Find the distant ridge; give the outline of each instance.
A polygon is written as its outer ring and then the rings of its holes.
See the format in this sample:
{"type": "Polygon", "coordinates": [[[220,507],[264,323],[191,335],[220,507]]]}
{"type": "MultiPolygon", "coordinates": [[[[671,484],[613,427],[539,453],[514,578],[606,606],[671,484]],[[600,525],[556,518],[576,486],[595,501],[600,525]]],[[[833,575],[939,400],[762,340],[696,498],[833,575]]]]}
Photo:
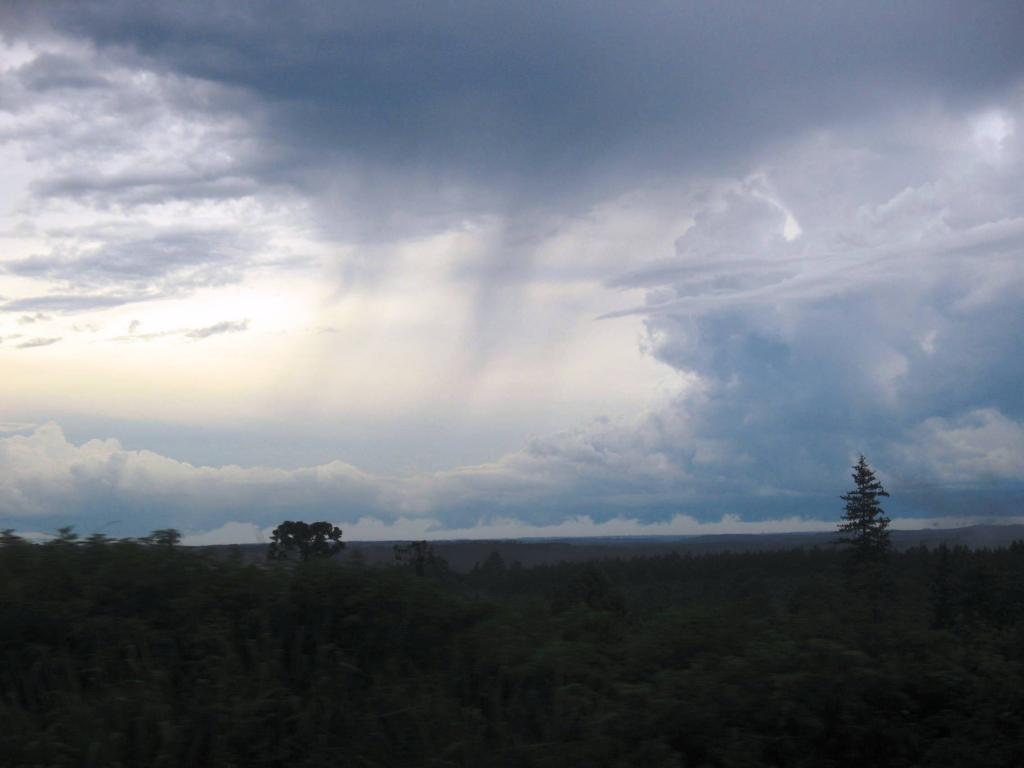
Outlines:
{"type": "MultiPolygon", "coordinates": [[[[563,537],[484,540],[436,540],[432,542],[435,549],[455,571],[467,571],[496,551],[508,565],[517,562],[526,567],[550,563],[665,555],[672,552],[695,554],[770,551],[798,548],[829,548],[835,546],[836,532],[829,531],[750,534],[719,534],[688,536],[586,537],[563,537]]],[[[1024,541],[1024,525],[975,525],[947,529],[891,530],[891,538],[894,548],[900,551],[914,547],[965,546],[972,549],[1005,547],[1017,540],[1024,541]]],[[[343,562],[358,559],[369,565],[392,564],[394,541],[350,541],[340,558],[343,562]]],[[[263,560],[266,552],[266,544],[238,544],[238,550],[246,560],[263,560]]],[[[225,557],[232,549],[232,545],[211,545],[198,548],[225,557]]]]}

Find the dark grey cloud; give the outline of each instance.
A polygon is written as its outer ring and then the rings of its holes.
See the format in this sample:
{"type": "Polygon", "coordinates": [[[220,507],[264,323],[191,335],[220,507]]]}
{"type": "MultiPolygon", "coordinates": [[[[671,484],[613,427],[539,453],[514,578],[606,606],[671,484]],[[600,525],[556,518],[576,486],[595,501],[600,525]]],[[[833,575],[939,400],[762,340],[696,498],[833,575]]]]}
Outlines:
{"type": "Polygon", "coordinates": [[[200,204],[269,194],[271,184],[265,165],[277,161],[269,140],[261,152],[255,152],[254,134],[260,123],[260,108],[253,98],[240,96],[237,89],[161,71],[132,56],[108,55],[89,45],[87,40],[54,40],[51,32],[31,41],[40,47],[33,59],[7,70],[0,86],[0,109],[10,117],[0,129],[0,141],[15,142],[38,171],[29,188],[37,211],[48,203],[76,203],[91,206],[100,211],[129,210],[176,201],[200,204]]]}
{"type": "Polygon", "coordinates": [[[112,285],[139,288],[149,287],[164,281],[183,286],[194,287],[223,284],[237,280],[239,263],[244,261],[245,255],[237,234],[224,231],[171,231],[140,239],[129,238],[109,239],[100,246],[76,245],[65,252],[60,250],[42,255],[6,261],[1,268],[10,275],[64,282],[84,287],[107,287],[112,285]]]}
{"type": "MultiPolygon", "coordinates": [[[[68,199],[102,207],[297,194],[310,206],[323,233],[343,241],[383,241],[460,225],[470,216],[495,213],[508,217],[501,240],[472,268],[482,329],[515,321],[515,285],[535,271],[530,251],[555,220],[653,179],[738,174],[796,135],[941,103],[982,105],[1021,79],[1024,57],[1014,32],[1024,26],[1024,9],[1018,3],[988,3],[978,13],[954,2],[885,4],[737,3],[682,7],[657,3],[627,10],[610,3],[515,4],[477,3],[432,7],[411,3],[379,9],[359,3],[179,3],[161,9],[110,0],[7,8],[5,22],[10,36],[41,39],[55,33],[96,48],[43,55],[15,73],[24,101],[69,78],[69,71],[95,72],[95,83],[78,85],[119,120],[97,119],[88,131],[62,122],[32,129],[38,158],[75,158],[49,170],[32,187],[39,200],[68,199]],[[174,160],[103,166],[95,158],[129,149],[138,138],[167,131],[166,111],[198,121],[195,146],[216,149],[191,156],[187,144],[174,160]],[[158,87],[139,89],[126,86],[123,69],[162,78],[158,87]],[[215,116],[228,127],[205,125],[215,116]]],[[[368,259],[343,270],[345,284],[373,266],[368,259]]]]}
{"type": "MultiPolygon", "coordinates": [[[[440,7],[410,2],[380,8],[362,3],[177,3],[160,8],[108,0],[104,2],[54,3],[9,13],[8,25],[27,34],[44,26],[94,43],[110,55],[245,91],[267,109],[266,149],[278,158],[261,176],[329,188],[340,168],[364,169],[355,190],[342,184],[338,194],[366,197],[383,207],[397,185],[411,192],[393,211],[413,203],[445,214],[432,191],[470,186],[475,194],[453,192],[460,206],[531,205],[542,199],[590,198],[639,175],[735,169],[761,148],[788,135],[930,99],[976,103],[1019,79],[1024,61],[1017,30],[1024,28],[1024,10],[1018,2],[993,2],[970,8],[956,2],[866,3],[720,3],[698,6],[657,3],[627,8],[611,3],[456,3],[440,7]]],[[[62,71],[58,62],[42,62],[39,69],[62,71]]]]}
{"type": "MultiPolygon", "coordinates": [[[[927,135],[943,127],[923,121],[916,128],[922,143],[910,150],[851,154],[835,145],[827,159],[806,145],[776,167],[772,176],[735,183],[695,199],[691,226],[675,243],[675,255],[611,281],[615,286],[644,289],[647,302],[631,311],[645,316],[647,351],[675,369],[701,377],[700,395],[683,399],[665,412],[686,423],[686,431],[661,444],[670,461],[695,475],[694,487],[714,492],[714,476],[726,477],[722,491],[733,493],[747,487],[746,505],[758,516],[758,486],[797,491],[820,503],[849,457],[863,450],[879,464],[899,491],[896,509],[939,511],[934,499],[945,496],[943,510],[981,514],[987,507],[979,488],[1004,500],[1024,500],[1020,467],[1024,465],[1024,397],[1018,384],[1024,375],[1024,316],[1019,310],[1024,281],[1024,191],[1014,179],[1024,161],[1024,142],[1015,133],[1003,136],[996,155],[960,126],[958,142],[927,146],[927,135]],[[727,459],[721,473],[701,469],[695,449],[714,442],[727,459]],[[780,200],[796,214],[803,234],[789,241],[783,234],[787,213],[780,200]],[[899,185],[876,182],[898,166],[899,185]]],[[[1020,106],[1005,119],[1014,122],[1020,106]]]]}
{"type": "Polygon", "coordinates": [[[199,230],[165,226],[140,237],[114,231],[86,229],[65,233],[61,240],[68,242],[46,253],[0,263],[0,273],[44,281],[50,290],[45,294],[11,299],[0,304],[0,312],[47,312],[72,313],[187,295],[195,290],[239,282],[256,261],[250,249],[257,248],[261,241],[252,234],[221,230],[199,230]]]}
{"type": "Polygon", "coordinates": [[[36,337],[25,341],[17,345],[17,349],[25,349],[49,346],[57,343],[61,341],[62,337],[36,337]]]}
{"type": "Polygon", "coordinates": [[[119,204],[137,205],[175,200],[212,200],[239,198],[255,194],[259,188],[258,180],[251,175],[241,175],[228,171],[186,169],[158,171],[133,171],[110,174],[71,172],[43,180],[33,186],[34,193],[43,198],[67,198],[106,205],[115,202],[119,204]]]}
{"type": "Polygon", "coordinates": [[[43,91],[69,89],[74,90],[100,88],[110,84],[103,76],[81,66],[81,62],[74,57],[51,53],[43,53],[19,69],[16,75],[25,88],[35,91],[43,91]]]}
{"type": "Polygon", "coordinates": [[[104,309],[155,299],[164,298],[160,294],[145,292],[131,293],[120,291],[107,294],[95,294],[85,293],[65,294],[57,293],[13,299],[0,303],[0,312],[18,312],[42,310],[50,312],[73,313],[104,309]]]}

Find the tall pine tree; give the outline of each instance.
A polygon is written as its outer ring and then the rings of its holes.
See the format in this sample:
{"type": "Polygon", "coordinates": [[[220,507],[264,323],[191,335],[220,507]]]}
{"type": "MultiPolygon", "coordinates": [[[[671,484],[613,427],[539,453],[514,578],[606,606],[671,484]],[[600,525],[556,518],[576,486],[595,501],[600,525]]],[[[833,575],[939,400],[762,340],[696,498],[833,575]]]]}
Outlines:
{"type": "Polygon", "coordinates": [[[878,480],[863,455],[859,456],[852,475],[856,487],[840,498],[846,502],[843,519],[838,528],[840,534],[839,543],[850,545],[855,561],[872,561],[884,559],[890,548],[890,543],[888,527],[890,519],[886,517],[878,499],[889,495],[878,480]]]}

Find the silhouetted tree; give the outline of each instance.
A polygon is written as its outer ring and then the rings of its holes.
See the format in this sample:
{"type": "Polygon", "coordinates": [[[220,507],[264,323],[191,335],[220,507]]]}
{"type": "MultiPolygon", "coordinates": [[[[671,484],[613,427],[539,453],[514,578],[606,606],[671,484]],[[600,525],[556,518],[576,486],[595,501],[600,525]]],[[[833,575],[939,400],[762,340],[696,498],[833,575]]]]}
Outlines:
{"type": "Polygon", "coordinates": [[[23,538],[15,534],[14,529],[9,528],[0,531],[0,546],[8,546],[25,542],[23,538]]]}
{"type": "Polygon", "coordinates": [[[181,539],[181,534],[177,529],[171,528],[161,529],[152,531],[148,538],[151,544],[158,546],[172,547],[178,544],[181,539]]]}
{"type": "Polygon", "coordinates": [[[80,538],[78,534],[74,532],[73,526],[65,526],[59,528],[55,537],[47,543],[57,545],[68,545],[77,543],[80,538]]]}
{"type": "Polygon", "coordinates": [[[506,569],[506,565],[500,553],[496,551],[492,551],[484,561],[479,566],[479,571],[485,578],[494,579],[500,579],[505,576],[506,569]]]}
{"type": "Polygon", "coordinates": [[[852,475],[856,487],[840,498],[846,502],[843,520],[838,529],[842,535],[838,542],[849,545],[855,561],[860,562],[876,561],[884,558],[890,547],[890,541],[888,527],[890,520],[885,514],[878,501],[879,497],[889,497],[864,457],[860,454],[852,475]]]}
{"type": "Polygon", "coordinates": [[[436,553],[430,541],[423,541],[414,541],[404,545],[395,544],[393,548],[396,561],[413,567],[418,576],[439,576],[445,574],[449,568],[446,561],[436,553]]]}
{"type": "Polygon", "coordinates": [[[938,549],[938,560],[929,585],[930,598],[932,609],[932,626],[937,629],[944,629],[951,628],[955,623],[957,603],[951,552],[947,545],[943,544],[938,549]]]}
{"type": "Polygon", "coordinates": [[[960,580],[962,585],[959,601],[963,619],[973,624],[1000,624],[1002,608],[997,574],[990,559],[984,558],[972,557],[960,580]]]}
{"type": "Polygon", "coordinates": [[[316,522],[311,524],[300,521],[285,521],[275,528],[271,536],[268,559],[287,560],[291,551],[297,551],[304,562],[314,558],[329,558],[345,547],[341,540],[342,530],[327,522],[316,522]]]}
{"type": "Polygon", "coordinates": [[[624,604],[621,596],[613,587],[604,571],[594,562],[587,562],[581,565],[573,567],[571,577],[555,585],[549,597],[552,607],[557,612],[563,611],[574,605],[582,604],[595,611],[607,611],[620,612],[624,610],[624,604]]]}

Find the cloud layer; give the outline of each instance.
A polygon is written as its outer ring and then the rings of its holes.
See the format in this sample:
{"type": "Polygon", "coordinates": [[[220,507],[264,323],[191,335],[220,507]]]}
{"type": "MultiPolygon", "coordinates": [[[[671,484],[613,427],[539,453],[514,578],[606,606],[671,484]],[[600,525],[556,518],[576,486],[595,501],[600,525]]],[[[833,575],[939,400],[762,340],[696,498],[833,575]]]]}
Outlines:
{"type": "MultiPolygon", "coordinates": [[[[597,423],[592,428],[539,441],[492,464],[402,477],[371,475],[341,462],[290,470],[266,467],[196,466],[147,451],[126,450],[117,440],[92,440],[77,446],[55,424],[19,428],[0,439],[0,504],[6,523],[35,530],[69,524],[89,531],[116,524],[120,532],[136,533],[171,524],[194,534],[219,529],[218,521],[238,521],[213,536],[218,539],[272,526],[286,518],[324,519],[355,526],[361,538],[447,537],[452,538],[541,535],[646,535],[827,529],[838,508],[831,493],[789,492],[773,487],[737,488],[734,478],[718,477],[719,495],[709,496],[708,476],[723,456],[689,456],[693,475],[663,452],[662,419],[652,416],[644,426],[597,423]]],[[[905,528],[939,518],[946,522],[1017,520],[1020,512],[1006,507],[1024,490],[1024,473],[1015,458],[1024,442],[1024,430],[990,413],[978,413],[965,425],[927,424],[928,436],[936,439],[929,455],[907,454],[919,486],[885,478],[896,497],[889,506],[905,528]],[[976,483],[985,479],[990,506],[978,506],[978,494],[959,495],[960,485],[976,483]]]]}

